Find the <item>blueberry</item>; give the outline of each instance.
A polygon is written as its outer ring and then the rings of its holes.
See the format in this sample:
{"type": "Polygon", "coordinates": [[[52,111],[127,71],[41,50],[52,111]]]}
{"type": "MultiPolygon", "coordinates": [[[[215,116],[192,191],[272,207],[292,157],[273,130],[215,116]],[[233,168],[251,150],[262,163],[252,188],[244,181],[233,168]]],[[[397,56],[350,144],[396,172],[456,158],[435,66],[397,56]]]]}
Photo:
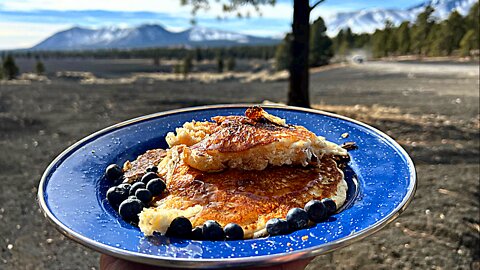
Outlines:
{"type": "Polygon", "coordinates": [[[202,240],[203,238],[203,236],[202,227],[196,226],[198,227],[193,228],[191,232],[191,239],[196,240],[202,240]]]}
{"type": "Polygon", "coordinates": [[[120,204],[119,211],[120,216],[126,221],[128,222],[132,222],[137,223],[139,219],[138,214],[142,211],[143,207],[143,203],[140,200],[132,198],[128,198],[128,199],[124,201],[120,204]]]}
{"type": "Polygon", "coordinates": [[[147,189],[151,192],[153,196],[158,196],[166,189],[166,185],[164,181],[159,178],[154,179],[150,180],[146,186],[147,189]]]}
{"type": "Polygon", "coordinates": [[[158,167],[154,166],[150,166],[152,167],[148,167],[146,170],[146,172],[152,172],[157,173],[158,171],[158,167]]]}
{"type": "Polygon", "coordinates": [[[205,240],[211,240],[213,241],[218,240],[222,240],[226,237],[225,236],[224,232],[220,224],[215,221],[211,220],[207,220],[203,225],[202,230],[202,235],[205,240]]]}
{"type": "Polygon", "coordinates": [[[123,183],[117,186],[128,191],[130,190],[131,186],[131,184],[127,183],[123,183]]]}
{"type": "Polygon", "coordinates": [[[135,196],[146,205],[148,205],[150,202],[152,198],[152,195],[150,191],[146,189],[142,188],[138,189],[137,189],[135,193],[135,196]]]}
{"type": "Polygon", "coordinates": [[[116,164],[112,164],[108,166],[105,171],[105,177],[108,179],[106,180],[114,181],[122,177],[123,176],[123,172],[121,168],[116,164]]]}
{"type": "Polygon", "coordinates": [[[244,232],[242,228],[242,227],[237,224],[233,223],[228,223],[224,228],[224,232],[227,240],[240,240],[244,238],[244,232]]]}
{"type": "Polygon", "coordinates": [[[115,186],[109,188],[106,194],[107,199],[111,205],[115,210],[118,210],[119,205],[125,200],[128,198],[130,185],[121,184],[123,185],[115,186]]]}
{"type": "Polygon", "coordinates": [[[152,179],[158,178],[158,175],[154,172],[148,172],[142,176],[141,181],[142,182],[145,184],[146,184],[152,179]]]}
{"type": "Polygon", "coordinates": [[[119,184],[118,187],[124,190],[129,194],[130,188],[131,190],[131,185],[128,183],[121,183],[123,184],[119,184]]]}
{"type": "Polygon", "coordinates": [[[327,215],[331,215],[335,213],[337,211],[337,207],[335,202],[332,199],[328,198],[324,198],[326,199],[322,199],[321,201],[325,206],[327,210],[327,215]]]}
{"type": "Polygon", "coordinates": [[[308,215],[306,211],[300,208],[293,208],[288,211],[286,218],[287,221],[290,229],[292,230],[296,230],[306,228],[308,225],[308,215]]]}
{"type": "Polygon", "coordinates": [[[277,218],[272,218],[274,219],[270,219],[266,224],[266,229],[268,234],[272,236],[277,235],[287,234],[289,231],[289,226],[286,220],[281,219],[277,218]]]}
{"type": "Polygon", "coordinates": [[[192,232],[192,225],[189,219],[184,217],[176,217],[171,223],[166,232],[166,236],[172,237],[183,238],[189,238],[192,232]]]}
{"type": "Polygon", "coordinates": [[[126,179],[122,176],[116,180],[113,180],[113,185],[117,185],[124,184],[124,183],[128,184],[128,180],[127,182],[126,179]]]}
{"type": "Polygon", "coordinates": [[[304,209],[307,213],[310,220],[316,223],[320,222],[326,219],[327,217],[327,210],[325,206],[321,201],[317,200],[311,200],[305,205],[304,209]]]}
{"type": "Polygon", "coordinates": [[[145,189],[145,184],[142,182],[137,182],[133,184],[132,185],[130,189],[129,195],[135,195],[136,190],[141,189],[145,189]]]}

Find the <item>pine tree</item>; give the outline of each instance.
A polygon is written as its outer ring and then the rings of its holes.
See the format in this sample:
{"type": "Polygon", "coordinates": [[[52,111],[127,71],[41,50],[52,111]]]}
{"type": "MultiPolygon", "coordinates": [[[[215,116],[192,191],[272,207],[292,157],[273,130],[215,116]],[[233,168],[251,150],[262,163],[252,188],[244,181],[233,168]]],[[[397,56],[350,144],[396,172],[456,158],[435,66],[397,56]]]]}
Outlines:
{"type": "Polygon", "coordinates": [[[471,29],[467,31],[467,32],[464,36],[460,42],[460,51],[462,56],[469,56],[471,51],[475,49],[478,49],[478,41],[475,36],[475,30],[471,29]]]}
{"type": "Polygon", "coordinates": [[[193,67],[192,61],[192,57],[189,55],[188,55],[184,57],[182,67],[182,73],[184,76],[185,77],[190,73],[193,67]]]}
{"type": "Polygon", "coordinates": [[[410,34],[410,29],[409,22],[402,22],[402,23],[398,28],[395,35],[397,40],[398,48],[398,53],[402,55],[406,55],[406,54],[410,53],[410,43],[411,39],[410,34]]]}
{"type": "Polygon", "coordinates": [[[353,48],[354,44],[354,37],[352,32],[350,28],[348,27],[345,32],[344,38],[344,42],[346,42],[349,49],[353,48]]]}
{"type": "Polygon", "coordinates": [[[446,54],[446,48],[445,39],[447,34],[442,31],[443,27],[444,29],[444,24],[433,24],[430,31],[426,41],[427,42],[425,43],[429,45],[424,49],[424,53],[425,55],[434,56],[440,56],[446,54]]]}
{"type": "Polygon", "coordinates": [[[397,39],[395,35],[395,31],[393,23],[389,20],[386,20],[385,24],[384,33],[384,38],[386,42],[386,46],[385,50],[387,55],[394,54],[397,52],[398,46],[397,39]]]}
{"type": "Polygon", "coordinates": [[[217,65],[217,71],[218,73],[222,73],[224,69],[224,63],[223,56],[222,54],[218,54],[216,59],[217,65]]]}
{"type": "Polygon", "coordinates": [[[195,59],[197,63],[201,62],[203,59],[203,54],[201,49],[197,47],[195,50],[195,59]]]}
{"type": "Polygon", "coordinates": [[[342,28],[338,33],[336,37],[335,36],[333,40],[334,50],[337,52],[339,52],[340,48],[342,45],[344,41],[344,31],[342,28]]]}
{"type": "Polygon", "coordinates": [[[457,11],[453,11],[450,15],[448,19],[441,23],[438,29],[439,33],[436,34],[436,38],[433,42],[438,43],[433,47],[437,48],[437,55],[451,55],[452,52],[460,47],[460,42],[464,35],[466,31],[465,24],[465,20],[457,11]]]}
{"type": "Polygon", "coordinates": [[[36,71],[37,74],[39,75],[43,75],[45,72],[45,67],[43,63],[39,60],[38,60],[35,67],[36,71]]]}
{"type": "Polygon", "coordinates": [[[354,44],[354,48],[362,48],[367,47],[370,41],[370,34],[366,33],[361,33],[363,34],[355,35],[354,36],[355,41],[354,44]]]}
{"type": "Polygon", "coordinates": [[[277,47],[275,54],[275,67],[277,71],[288,69],[289,66],[291,61],[290,54],[290,42],[291,34],[287,34],[284,39],[277,47]]]}
{"type": "Polygon", "coordinates": [[[236,63],[235,62],[235,58],[233,57],[229,57],[226,62],[226,69],[229,71],[233,71],[235,68],[236,63]]]}
{"type": "Polygon", "coordinates": [[[161,66],[160,65],[160,57],[158,53],[154,53],[153,58],[153,65],[157,67],[161,66]]]}
{"type": "Polygon", "coordinates": [[[19,73],[19,69],[16,65],[14,59],[12,55],[7,55],[3,62],[3,70],[5,77],[9,80],[15,79],[18,75],[19,73]]]}
{"type": "MultiPolygon", "coordinates": [[[[475,41],[470,45],[473,45],[472,50],[474,49],[478,50],[480,45],[480,5],[478,0],[472,7],[469,12],[465,19],[468,31],[473,30],[473,38],[470,33],[469,36],[466,40],[468,40],[475,41]]],[[[467,32],[462,39],[462,40],[467,36],[467,32]]]]}
{"type": "Polygon", "coordinates": [[[309,66],[320,66],[328,64],[330,59],[333,57],[332,41],[326,34],[326,28],[324,20],[320,17],[311,25],[310,38],[310,49],[309,66]]]}
{"type": "MultiPolygon", "coordinates": [[[[450,15],[447,21],[448,30],[453,34],[452,39],[453,49],[458,49],[460,44],[460,42],[467,30],[465,26],[466,23],[464,18],[456,11],[455,11],[450,14],[450,15]]],[[[479,25],[477,25],[478,29],[479,25]]]]}
{"type": "Polygon", "coordinates": [[[387,47],[387,41],[385,33],[383,30],[378,30],[378,29],[373,33],[372,38],[372,52],[374,57],[383,57],[387,56],[388,52],[387,47]]]}
{"type": "Polygon", "coordinates": [[[431,6],[427,6],[424,11],[417,16],[417,19],[413,29],[412,30],[412,48],[414,52],[420,54],[424,54],[428,51],[429,45],[427,40],[429,36],[432,27],[434,23],[432,16],[434,10],[431,6]]]}
{"type": "Polygon", "coordinates": [[[346,55],[348,51],[352,48],[353,48],[355,41],[355,39],[352,32],[350,28],[346,28],[348,29],[342,30],[340,31],[337,36],[336,46],[335,47],[339,55],[346,55]]]}

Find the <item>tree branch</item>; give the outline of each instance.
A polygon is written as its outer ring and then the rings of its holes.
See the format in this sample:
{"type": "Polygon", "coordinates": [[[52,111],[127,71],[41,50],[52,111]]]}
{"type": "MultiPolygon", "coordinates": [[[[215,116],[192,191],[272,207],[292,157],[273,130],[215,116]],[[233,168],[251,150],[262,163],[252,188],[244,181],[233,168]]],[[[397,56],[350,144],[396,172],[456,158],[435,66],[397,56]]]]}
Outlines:
{"type": "Polygon", "coordinates": [[[325,1],[326,0],[321,0],[315,3],[315,4],[310,7],[310,11],[311,11],[318,5],[325,1]]]}

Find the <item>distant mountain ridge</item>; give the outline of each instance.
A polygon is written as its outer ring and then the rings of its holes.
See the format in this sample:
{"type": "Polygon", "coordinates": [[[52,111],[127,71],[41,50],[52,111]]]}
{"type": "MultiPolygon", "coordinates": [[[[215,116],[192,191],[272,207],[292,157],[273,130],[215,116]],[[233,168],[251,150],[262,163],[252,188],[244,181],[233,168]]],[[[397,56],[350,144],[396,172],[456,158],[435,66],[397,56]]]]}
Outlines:
{"type": "MultiPolygon", "coordinates": [[[[267,37],[259,37],[232,32],[196,26],[180,32],[171,32],[157,24],[145,24],[137,27],[128,28],[108,27],[93,29],[78,27],[59,32],[53,35],[31,48],[33,50],[78,50],[101,49],[124,49],[158,47],[220,47],[240,45],[269,45],[278,44],[281,40],[267,37]]],[[[431,5],[435,10],[433,16],[439,20],[445,20],[453,10],[457,10],[461,15],[466,15],[477,0],[427,0],[427,1],[407,9],[372,9],[353,12],[342,12],[326,18],[327,34],[334,37],[340,30],[348,27],[355,33],[372,33],[377,29],[383,29],[387,20],[391,21],[394,25],[398,25],[405,21],[414,22],[419,13],[423,11],[427,5],[431,5]]]]}
{"type": "Polygon", "coordinates": [[[457,10],[461,15],[466,15],[470,9],[478,0],[429,0],[407,9],[372,9],[353,12],[346,12],[338,13],[325,19],[328,31],[326,32],[331,36],[335,36],[341,29],[345,29],[348,27],[355,33],[372,33],[377,29],[383,29],[387,20],[390,20],[393,24],[398,26],[400,24],[404,21],[414,22],[419,13],[420,13],[424,10],[426,6],[431,5],[435,10],[433,16],[440,20],[446,20],[452,11],[457,10]]]}
{"type": "Polygon", "coordinates": [[[75,27],[57,33],[48,38],[31,48],[33,50],[79,50],[121,48],[127,49],[138,48],[161,47],[178,47],[182,46],[191,47],[221,47],[239,45],[264,45],[277,44],[280,40],[271,38],[259,37],[231,32],[201,27],[196,26],[180,32],[171,32],[157,24],[145,24],[137,27],[127,28],[108,27],[97,29],[92,29],[79,27],[75,27]]]}

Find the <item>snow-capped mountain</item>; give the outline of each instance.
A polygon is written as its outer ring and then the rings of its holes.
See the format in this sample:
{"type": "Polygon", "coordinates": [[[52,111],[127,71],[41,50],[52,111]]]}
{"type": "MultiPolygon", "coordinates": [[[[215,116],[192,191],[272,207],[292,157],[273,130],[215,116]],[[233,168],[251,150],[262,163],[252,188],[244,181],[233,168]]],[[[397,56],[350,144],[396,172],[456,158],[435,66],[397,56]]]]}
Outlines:
{"type": "Polygon", "coordinates": [[[338,13],[325,19],[329,35],[334,36],[342,29],[349,27],[355,33],[371,33],[378,29],[383,29],[387,20],[391,21],[394,25],[398,25],[405,21],[414,22],[418,14],[425,10],[426,6],[431,5],[435,10],[433,16],[438,20],[443,20],[447,18],[452,11],[457,10],[461,15],[466,15],[470,9],[478,0],[430,0],[407,9],[372,9],[353,12],[348,12],[338,13]]]}
{"type": "Polygon", "coordinates": [[[249,43],[251,37],[241,34],[230,32],[220,31],[206,28],[202,27],[195,27],[187,30],[182,33],[186,35],[187,39],[193,42],[213,41],[218,40],[222,40],[231,41],[239,43],[249,43]]]}
{"type": "Polygon", "coordinates": [[[207,46],[259,45],[262,44],[277,44],[279,40],[268,38],[258,37],[240,34],[232,32],[218,30],[200,27],[193,27],[181,32],[171,32],[159,25],[153,24],[147,24],[132,28],[123,28],[109,27],[97,29],[92,29],[77,27],[62,31],[55,34],[33,47],[32,50],[76,50],[95,49],[118,48],[136,48],[188,46],[186,47],[207,46]]]}
{"type": "MultiPolygon", "coordinates": [[[[251,36],[232,32],[200,27],[193,27],[181,32],[171,32],[159,25],[153,24],[147,24],[132,28],[124,28],[110,27],[95,29],[76,27],[56,33],[32,48],[34,50],[73,50],[119,48],[177,47],[182,46],[191,47],[249,45],[261,45],[276,44],[281,41],[277,39],[251,36]]],[[[329,35],[334,36],[342,29],[349,27],[355,33],[371,33],[384,27],[387,20],[391,21],[394,25],[398,25],[405,21],[414,22],[419,13],[423,11],[428,4],[435,8],[434,17],[438,20],[445,20],[453,10],[457,10],[461,15],[466,15],[477,0],[427,0],[427,1],[407,9],[372,9],[339,13],[325,19],[329,35]]]]}

